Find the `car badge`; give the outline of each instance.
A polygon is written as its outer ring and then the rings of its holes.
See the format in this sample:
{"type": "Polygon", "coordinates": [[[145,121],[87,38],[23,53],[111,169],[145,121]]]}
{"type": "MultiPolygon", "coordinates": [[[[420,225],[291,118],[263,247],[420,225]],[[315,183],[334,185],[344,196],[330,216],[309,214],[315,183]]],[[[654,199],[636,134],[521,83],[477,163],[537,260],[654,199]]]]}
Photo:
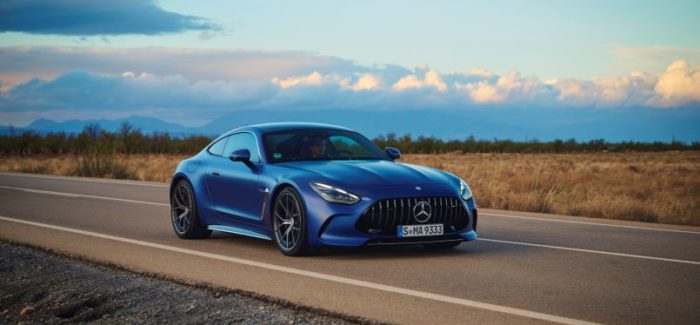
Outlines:
{"type": "Polygon", "coordinates": [[[416,221],[420,223],[424,223],[428,221],[430,219],[432,212],[432,208],[429,202],[425,201],[419,201],[414,205],[413,210],[413,214],[416,221]]]}
{"type": "Polygon", "coordinates": [[[415,189],[415,190],[420,191],[422,188],[420,186],[416,186],[415,189]]]}

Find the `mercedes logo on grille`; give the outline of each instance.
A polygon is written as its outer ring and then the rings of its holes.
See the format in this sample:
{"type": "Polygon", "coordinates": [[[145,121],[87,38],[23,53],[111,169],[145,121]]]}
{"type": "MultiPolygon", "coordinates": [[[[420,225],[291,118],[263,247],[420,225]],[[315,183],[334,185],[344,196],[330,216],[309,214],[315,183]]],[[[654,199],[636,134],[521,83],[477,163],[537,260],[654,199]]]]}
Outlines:
{"type": "Polygon", "coordinates": [[[428,221],[431,216],[432,212],[432,208],[429,202],[425,201],[419,201],[414,205],[413,210],[413,214],[416,221],[420,223],[424,223],[428,221]]]}

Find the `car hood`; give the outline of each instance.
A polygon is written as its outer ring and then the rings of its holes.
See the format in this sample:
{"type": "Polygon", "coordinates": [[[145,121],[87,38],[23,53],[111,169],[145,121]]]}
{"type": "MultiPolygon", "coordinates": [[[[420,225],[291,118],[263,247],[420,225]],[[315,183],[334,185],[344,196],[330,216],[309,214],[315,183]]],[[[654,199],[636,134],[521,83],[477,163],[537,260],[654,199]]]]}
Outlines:
{"type": "Polygon", "coordinates": [[[433,168],[384,160],[365,160],[336,161],[303,161],[278,164],[282,166],[299,171],[303,171],[306,177],[312,179],[316,178],[320,181],[329,181],[338,185],[344,185],[381,186],[418,185],[450,185],[453,181],[452,176],[442,171],[433,168]]]}

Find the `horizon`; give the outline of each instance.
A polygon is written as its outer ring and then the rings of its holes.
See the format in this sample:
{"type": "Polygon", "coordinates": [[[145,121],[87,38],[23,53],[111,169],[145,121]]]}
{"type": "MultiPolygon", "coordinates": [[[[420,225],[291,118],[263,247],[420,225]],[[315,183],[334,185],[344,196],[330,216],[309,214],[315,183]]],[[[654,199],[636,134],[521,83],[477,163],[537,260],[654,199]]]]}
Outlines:
{"type": "MultiPolygon", "coordinates": [[[[347,114],[355,115],[356,110],[342,111],[322,111],[340,116],[335,120],[331,117],[315,114],[321,111],[295,111],[290,113],[296,116],[304,112],[313,114],[313,118],[300,120],[288,115],[274,115],[278,110],[260,112],[255,109],[242,116],[247,111],[238,111],[224,118],[194,127],[188,127],[175,122],[167,122],[155,117],[133,116],[117,119],[74,119],[62,121],[56,121],[49,119],[38,119],[26,126],[0,125],[0,134],[7,134],[12,127],[15,131],[32,131],[42,134],[65,132],[71,134],[79,134],[87,125],[96,124],[106,131],[115,132],[126,123],[145,134],[160,133],[184,136],[191,135],[216,136],[237,128],[250,125],[285,122],[306,122],[331,124],[349,128],[359,132],[372,139],[390,134],[394,134],[398,136],[409,135],[416,139],[420,137],[432,138],[447,142],[453,140],[464,141],[471,137],[478,141],[513,141],[517,143],[565,141],[574,140],[580,143],[603,140],[609,143],[636,142],[643,143],[684,143],[689,144],[700,143],[700,130],[693,128],[700,120],[685,121],[686,127],[693,130],[694,139],[677,136],[676,130],[667,130],[668,136],[635,137],[582,135],[586,127],[580,127],[576,136],[571,136],[566,138],[555,136],[556,129],[547,133],[538,133],[537,128],[520,129],[515,133],[484,133],[456,130],[452,128],[443,128],[439,131],[435,132],[442,120],[450,120],[454,115],[440,118],[434,121],[430,128],[425,128],[411,124],[415,119],[401,115],[410,122],[397,128],[401,123],[394,122],[392,127],[387,127],[383,130],[377,130],[376,125],[384,123],[380,119],[390,117],[393,112],[389,111],[383,116],[378,116],[369,121],[361,117],[354,120],[347,114]],[[260,118],[272,114],[269,119],[260,118]]],[[[655,116],[649,116],[643,123],[659,123],[655,116]]],[[[427,110],[414,110],[408,113],[420,114],[427,110]]],[[[452,113],[465,114],[453,109],[452,113]]]]}
{"type": "MultiPolygon", "coordinates": [[[[568,138],[643,141],[700,141],[700,22],[694,13],[700,12],[700,2],[624,1],[617,2],[513,1],[503,3],[487,1],[449,1],[438,4],[387,1],[380,3],[359,2],[331,4],[319,1],[246,3],[130,0],[122,3],[96,1],[82,4],[47,1],[9,2],[0,13],[0,125],[26,126],[39,119],[58,121],[106,119],[115,120],[133,116],[150,117],[196,129],[241,113],[253,122],[250,112],[287,118],[315,111],[326,117],[328,110],[359,112],[370,118],[421,111],[446,118],[431,129],[420,129],[420,115],[397,126],[374,124],[377,133],[442,133],[438,138],[463,138],[471,130],[479,138],[568,138]]],[[[337,124],[338,118],[330,116],[323,121],[337,124]]],[[[350,118],[352,126],[361,123],[350,118]]]]}
{"type": "MultiPolygon", "coordinates": [[[[375,143],[391,144],[395,142],[399,146],[424,146],[426,140],[435,151],[426,151],[423,147],[408,153],[444,153],[455,152],[490,153],[495,152],[497,148],[483,148],[484,151],[464,151],[466,146],[478,144],[495,145],[514,145],[519,146],[502,149],[506,153],[571,153],[591,151],[596,152],[622,152],[633,151],[648,152],[700,150],[700,141],[686,141],[677,139],[673,135],[670,141],[656,140],[649,141],[621,140],[610,141],[602,138],[581,140],[575,138],[561,139],[563,138],[541,139],[535,137],[523,139],[503,138],[478,138],[472,135],[461,138],[443,138],[432,135],[404,133],[389,132],[366,137],[375,143]],[[569,147],[556,149],[552,145],[565,146],[569,147]],[[456,146],[451,150],[449,146],[456,146]]],[[[136,124],[132,124],[134,119],[152,119],[162,123],[161,119],[132,116],[124,119],[114,120],[72,120],[59,123],[80,122],[82,127],[80,130],[70,128],[54,130],[24,128],[11,125],[5,126],[0,125],[0,138],[5,137],[16,138],[39,136],[44,139],[54,136],[64,137],[68,139],[72,137],[79,137],[86,132],[90,132],[94,130],[118,137],[124,136],[124,131],[132,136],[137,135],[148,137],[167,136],[174,142],[189,139],[208,138],[211,142],[224,133],[207,133],[192,129],[186,132],[171,132],[167,130],[149,129],[144,130],[136,124]],[[105,121],[107,126],[102,125],[105,121]]],[[[243,126],[244,127],[261,125],[287,123],[306,123],[308,122],[293,121],[279,122],[275,121],[243,126]]],[[[320,123],[310,123],[335,127],[346,128],[341,125],[320,123]]],[[[34,122],[58,123],[50,120],[39,119],[34,122]]],[[[234,131],[237,127],[228,131],[234,131]]]]}

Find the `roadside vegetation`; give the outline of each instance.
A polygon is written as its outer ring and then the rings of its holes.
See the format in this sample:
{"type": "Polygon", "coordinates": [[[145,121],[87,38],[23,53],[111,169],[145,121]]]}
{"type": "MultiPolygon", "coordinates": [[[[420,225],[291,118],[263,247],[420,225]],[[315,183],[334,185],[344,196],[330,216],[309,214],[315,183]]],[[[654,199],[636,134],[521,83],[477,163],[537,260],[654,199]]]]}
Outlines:
{"type": "MultiPolygon", "coordinates": [[[[609,143],[602,141],[581,142],[569,141],[538,142],[484,141],[471,139],[445,142],[436,139],[388,135],[374,140],[379,146],[395,146],[405,153],[400,161],[441,168],[469,181],[479,207],[522,211],[700,226],[700,143],[609,143]]],[[[106,132],[93,124],[77,135],[58,133],[43,136],[31,133],[0,137],[0,171],[114,178],[166,182],[181,159],[201,150],[211,139],[203,136],[172,137],[167,134],[143,134],[126,124],[117,132],[106,132]]]]}
{"type": "MultiPolygon", "coordinates": [[[[95,150],[125,154],[191,154],[197,152],[214,138],[201,135],[193,135],[182,137],[173,136],[167,133],[157,133],[145,134],[125,122],[116,132],[108,132],[94,124],[86,126],[82,132],[78,134],[59,132],[42,135],[34,132],[25,132],[17,133],[12,131],[0,136],[0,155],[18,155],[23,156],[41,154],[86,154],[86,151],[95,150]]],[[[398,136],[392,133],[375,137],[372,141],[382,148],[389,146],[397,148],[403,153],[412,153],[433,154],[458,152],[463,153],[570,153],[593,152],[627,152],[700,151],[700,142],[685,143],[680,141],[664,142],[641,142],[627,141],[611,143],[601,139],[582,142],[573,139],[542,142],[535,139],[524,142],[520,142],[506,139],[478,140],[471,136],[461,140],[452,140],[446,141],[432,137],[419,136],[415,138],[408,134],[398,136]]]]}

